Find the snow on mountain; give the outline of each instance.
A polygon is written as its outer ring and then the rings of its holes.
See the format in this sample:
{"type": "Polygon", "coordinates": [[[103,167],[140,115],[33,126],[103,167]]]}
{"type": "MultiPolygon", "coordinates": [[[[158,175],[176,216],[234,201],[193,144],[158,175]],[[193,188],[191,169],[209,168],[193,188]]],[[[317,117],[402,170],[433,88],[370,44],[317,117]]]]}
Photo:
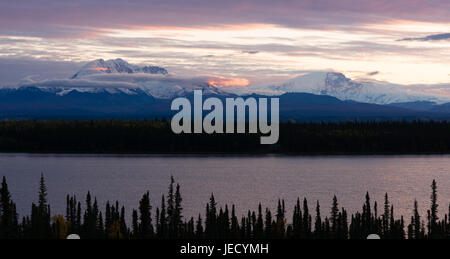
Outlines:
{"type": "Polygon", "coordinates": [[[185,96],[190,94],[194,92],[194,90],[202,90],[204,95],[226,95],[229,94],[207,83],[196,80],[183,80],[175,79],[173,80],[161,80],[145,81],[137,82],[137,84],[141,90],[150,95],[158,99],[168,99],[181,96],[185,96]]]}
{"type": "Polygon", "coordinates": [[[146,66],[142,67],[130,64],[124,60],[120,59],[109,60],[97,59],[99,60],[92,61],[88,63],[84,66],[75,74],[70,79],[79,79],[89,75],[106,73],[109,74],[125,73],[129,74],[138,73],[157,74],[168,75],[167,70],[161,67],[153,66],[146,66]]]}
{"type": "Polygon", "coordinates": [[[32,81],[27,81],[20,85],[23,87],[32,86],[48,92],[63,96],[75,91],[81,93],[96,93],[125,94],[130,95],[145,94],[158,99],[168,99],[189,94],[196,90],[202,90],[204,94],[208,94],[229,95],[217,87],[208,83],[208,78],[179,78],[168,74],[167,70],[161,67],[153,66],[142,66],[133,65],[121,59],[107,60],[99,59],[90,62],[85,65],[75,74],[69,79],[60,79],[46,80],[38,82],[32,81]]]}
{"type": "Polygon", "coordinates": [[[427,101],[439,103],[449,102],[448,98],[422,94],[424,93],[414,92],[409,90],[403,86],[389,83],[367,80],[354,81],[346,77],[344,74],[332,72],[314,72],[308,74],[299,76],[279,85],[269,86],[267,89],[279,94],[284,93],[309,93],[319,95],[326,95],[335,97],[342,100],[350,100],[358,102],[378,104],[385,104],[411,102],[422,101],[427,101]]]}
{"type": "Polygon", "coordinates": [[[166,69],[156,66],[139,66],[131,64],[121,59],[107,60],[99,59],[88,63],[69,79],[59,80],[49,80],[38,82],[28,82],[21,86],[34,86],[63,96],[73,91],[93,93],[106,92],[112,94],[122,93],[128,95],[145,94],[160,99],[168,99],[189,94],[196,90],[202,90],[204,94],[227,95],[231,93],[242,95],[246,95],[254,93],[265,95],[280,95],[286,93],[308,93],[318,95],[325,95],[335,97],[341,100],[348,100],[365,103],[380,104],[406,103],[413,102],[433,102],[439,104],[450,102],[449,98],[429,95],[419,92],[415,92],[404,86],[389,83],[370,80],[352,80],[341,73],[331,72],[315,72],[302,75],[280,84],[262,87],[258,85],[253,85],[233,89],[225,87],[217,87],[207,78],[178,78],[168,74],[166,69]]]}

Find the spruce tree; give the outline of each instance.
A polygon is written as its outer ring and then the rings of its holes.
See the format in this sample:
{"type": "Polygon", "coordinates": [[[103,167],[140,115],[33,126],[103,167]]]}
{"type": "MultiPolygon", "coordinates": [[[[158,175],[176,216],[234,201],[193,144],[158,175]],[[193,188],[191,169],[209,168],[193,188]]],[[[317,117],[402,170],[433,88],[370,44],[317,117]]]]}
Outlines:
{"type": "Polygon", "coordinates": [[[230,237],[230,230],[231,232],[230,226],[231,222],[230,221],[230,217],[229,212],[228,205],[225,205],[225,210],[223,214],[223,220],[222,222],[224,230],[223,230],[225,239],[230,237]]]}
{"type": "Polygon", "coordinates": [[[317,201],[316,210],[315,224],[314,231],[315,237],[319,239],[323,238],[322,231],[323,233],[322,226],[322,222],[320,210],[320,206],[319,201],[317,201]]]}
{"type": "Polygon", "coordinates": [[[7,239],[18,238],[19,234],[18,217],[16,210],[15,203],[11,200],[11,196],[6,181],[6,179],[3,175],[0,191],[0,239],[7,239]]]}
{"type": "Polygon", "coordinates": [[[183,219],[182,212],[182,204],[181,206],[182,199],[180,190],[180,186],[178,183],[176,187],[175,198],[175,204],[173,214],[173,229],[175,237],[177,237],[181,234],[182,228],[182,217],[183,219]]]}
{"type": "Polygon", "coordinates": [[[265,237],[268,238],[273,238],[272,223],[272,216],[270,211],[267,207],[266,209],[265,224],[265,237]]]}
{"type": "Polygon", "coordinates": [[[276,231],[277,237],[284,237],[285,233],[285,211],[284,200],[280,201],[279,199],[278,202],[277,212],[276,219],[276,231]]]}
{"type": "Polygon", "coordinates": [[[111,233],[111,228],[113,221],[112,217],[112,213],[111,206],[109,201],[107,201],[105,211],[105,231],[106,235],[109,235],[110,231],[111,233]]]}
{"type": "Polygon", "coordinates": [[[422,239],[423,237],[423,233],[421,232],[422,228],[421,223],[421,219],[420,215],[418,211],[418,203],[416,199],[414,202],[414,207],[413,226],[413,238],[416,239],[422,239]]]}
{"type": "Polygon", "coordinates": [[[390,205],[389,200],[387,192],[385,195],[384,208],[384,212],[382,218],[382,231],[384,239],[389,237],[390,223],[390,205]]]}
{"type": "Polygon", "coordinates": [[[47,202],[47,189],[45,183],[44,175],[41,174],[38,197],[38,205],[32,204],[31,226],[32,236],[34,238],[46,239],[52,237],[52,231],[50,221],[50,206],[47,202]]]}
{"type": "Polygon", "coordinates": [[[151,214],[151,210],[152,208],[150,202],[149,192],[147,191],[143,196],[139,203],[139,211],[140,215],[139,218],[140,222],[139,229],[139,235],[138,235],[140,238],[147,239],[152,237],[154,233],[152,222],[151,214]]]}
{"type": "Polygon", "coordinates": [[[204,232],[202,220],[201,216],[199,213],[196,225],[196,237],[200,239],[203,238],[204,232]]]}
{"type": "Polygon", "coordinates": [[[159,218],[160,220],[159,226],[160,225],[159,237],[164,238],[166,238],[168,235],[167,217],[166,215],[165,200],[164,195],[162,195],[161,204],[161,210],[159,218]]]}
{"type": "Polygon", "coordinates": [[[168,227],[168,231],[169,237],[173,237],[174,236],[175,222],[174,216],[175,204],[174,183],[174,179],[172,175],[171,177],[167,200],[167,215],[168,227]]]}
{"type": "Polygon", "coordinates": [[[261,239],[263,237],[264,233],[264,226],[262,212],[262,207],[261,203],[259,203],[258,208],[258,212],[257,221],[256,225],[255,236],[257,239],[261,239]]]}
{"type": "Polygon", "coordinates": [[[312,219],[310,214],[309,211],[307,200],[308,199],[304,198],[303,203],[303,219],[302,221],[303,225],[302,230],[303,233],[305,238],[309,238],[311,237],[312,219]]]}
{"type": "Polygon", "coordinates": [[[129,237],[129,232],[126,224],[125,215],[125,210],[124,206],[122,206],[120,215],[120,219],[119,223],[120,225],[120,231],[122,234],[124,239],[129,237]]]}
{"type": "Polygon", "coordinates": [[[438,220],[438,213],[437,194],[437,187],[436,182],[434,179],[431,186],[432,190],[431,199],[430,218],[430,238],[437,238],[439,237],[438,220]]]}
{"type": "Polygon", "coordinates": [[[233,203],[232,207],[231,218],[231,228],[230,230],[231,234],[231,238],[233,238],[235,239],[239,237],[239,224],[237,216],[236,218],[235,210],[235,206],[233,203]]]}
{"type": "Polygon", "coordinates": [[[207,237],[212,238],[216,237],[217,231],[217,210],[216,208],[217,204],[215,201],[214,194],[211,194],[210,201],[208,205],[207,203],[206,214],[206,226],[205,230],[207,237]]]}
{"type": "Polygon", "coordinates": [[[138,215],[137,211],[134,209],[133,208],[132,217],[132,236],[135,238],[141,238],[141,232],[139,228],[138,215]]]}
{"type": "Polygon", "coordinates": [[[334,195],[332,204],[331,213],[331,231],[333,236],[336,237],[338,229],[339,219],[339,214],[338,201],[336,195],[334,195]]]}

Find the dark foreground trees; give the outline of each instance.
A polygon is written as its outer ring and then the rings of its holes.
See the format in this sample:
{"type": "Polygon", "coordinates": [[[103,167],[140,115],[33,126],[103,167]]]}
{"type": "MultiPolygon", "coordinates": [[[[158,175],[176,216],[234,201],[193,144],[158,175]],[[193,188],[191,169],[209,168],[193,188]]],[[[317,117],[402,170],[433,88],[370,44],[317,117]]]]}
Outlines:
{"type": "Polygon", "coordinates": [[[156,213],[152,214],[153,208],[148,190],[139,201],[138,210],[131,210],[131,226],[127,224],[125,208],[117,202],[107,202],[104,210],[99,208],[97,199],[88,192],[84,201],[79,201],[76,196],[66,196],[66,215],[51,215],[50,206],[47,201],[47,190],[43,176],[41,176],[38,195],[38,204],[31,204],[31,216],[26,216],[19,222],[15,204],[12,200],[5,177],[3,177],[0,190],[0,239],[65,239],[68,234],[77,233],[84,239],[364,239],[370,234],[376,234],[385,239],[450,239],[450,204],[448,204],[448,213],[440,220],[437,199],[437,183],[433,180],[431,187],[431,205],[425,218],[420,215],[417,201],[414,202],[414,211],[408,224],[403,217],[396,218],[394,208],[386,194],[382,211],[379,210],[377,202],[373,202],[367,192],[361,212],[349,215],[345,208],[340,207],[336,195],[332,200],[329,216],[323,218],[319,202],[315,203],[315,208],[310,208],[307,199],[298,199],[294,207],[292,217],[287,216],[284,200],[278,200],[276,214],[259,204],[257,211],[249,211],[240,218],[235,214],[235,205],[219,207],[212,193],[206,207],[204,217],[200,213],[196,219],[183,217],[181,189],[172,176],[167,196],[163,194],[160,206],[155,209],[156,213]]]}

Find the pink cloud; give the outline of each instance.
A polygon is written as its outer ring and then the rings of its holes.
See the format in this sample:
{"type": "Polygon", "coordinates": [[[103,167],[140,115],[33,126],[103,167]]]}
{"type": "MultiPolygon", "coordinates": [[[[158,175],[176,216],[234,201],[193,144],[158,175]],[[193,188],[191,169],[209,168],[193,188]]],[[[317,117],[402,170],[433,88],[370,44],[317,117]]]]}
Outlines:
{"type": "Polygon", "coordinates": [[[312,27],[318,28],[370,23],[382,20],[388,20],[397,19],[432,22],[450,22],[450,2],[445,0],[348,0],[305,0],[299,1],[289,0],[279,1],[259,0],[236,1],[192,0],[188,1],[176,0],[157,1],[153,0],[132,0],[128,1],[110,0],[104,0],[92,1],[88,0],[68,1],[46,0],[37,1],[31,0],[24,1],[3,1],[0,5],[0,31],[12,33],[33,33],[51,36],[75,33],[79,33],[84,30],[88,31],[94,28],[122,28],[128,26],[200,26],[213,27],[223,25],[250,23],[267,23],[299,28],[312,27]],[[68,31],[61,30],[61,26],[73,28],[68,31]]]}

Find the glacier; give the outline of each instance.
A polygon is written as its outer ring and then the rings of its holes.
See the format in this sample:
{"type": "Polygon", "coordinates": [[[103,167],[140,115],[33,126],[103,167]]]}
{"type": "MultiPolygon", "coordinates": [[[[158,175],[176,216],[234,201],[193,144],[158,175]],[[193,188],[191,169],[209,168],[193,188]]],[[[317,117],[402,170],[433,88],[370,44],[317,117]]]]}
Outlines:
{"type": "Polygon", "coordinates": [[[431,95],[411,90],[406,86],[366,79],[358,80],[354,80],[347,78],[344,74],[335,72],[313,72],[299,76],[278,85],[272,85],[259,89],[254,89],[254,91],[270,91],[274,94],[293,93],[307,93],[319,95],[326,95],[334,97],[344,101],[354,101],[364,103],[378,104],[383,105],[395,103],[417,102],[422,101],[433,102],[439,104],[450,102],[450,98],[435,95],[431,95]]]}
{"type": "Polygon", "coordinates": [[[224,96],[231,95],[248,95],[252,94],[269,95],[281,95],[287,93],[304,93],[334,97],[340,100],[383,105],[422,102],[429,102],[435,104],[450,103],[450,97],[429,94],[412,90],[414,88],[402,85],[368,79],[351,79],[342,73],[326,71],[309,72],[281,83],[263,85],[250,84],[246,87],[239,87],[235,88],[211,84],[209,79],[205,77],[179,78],[171,74],[164,68],[157,66],[142,66],[131,64],[121,58],[108,60],[98,59],[87,63],[71,77],[61,80],[48,80],[37,82],[28,82],[20,87],[33,86],[63,96],[73,91],[89,93],[97,93],[106,92],[111,94],[120,93],[131,95],[143,93],[158,99],[169,99],[190,94],[195,90],[202,90],[205,95],[211,94],[224,96]]]}

